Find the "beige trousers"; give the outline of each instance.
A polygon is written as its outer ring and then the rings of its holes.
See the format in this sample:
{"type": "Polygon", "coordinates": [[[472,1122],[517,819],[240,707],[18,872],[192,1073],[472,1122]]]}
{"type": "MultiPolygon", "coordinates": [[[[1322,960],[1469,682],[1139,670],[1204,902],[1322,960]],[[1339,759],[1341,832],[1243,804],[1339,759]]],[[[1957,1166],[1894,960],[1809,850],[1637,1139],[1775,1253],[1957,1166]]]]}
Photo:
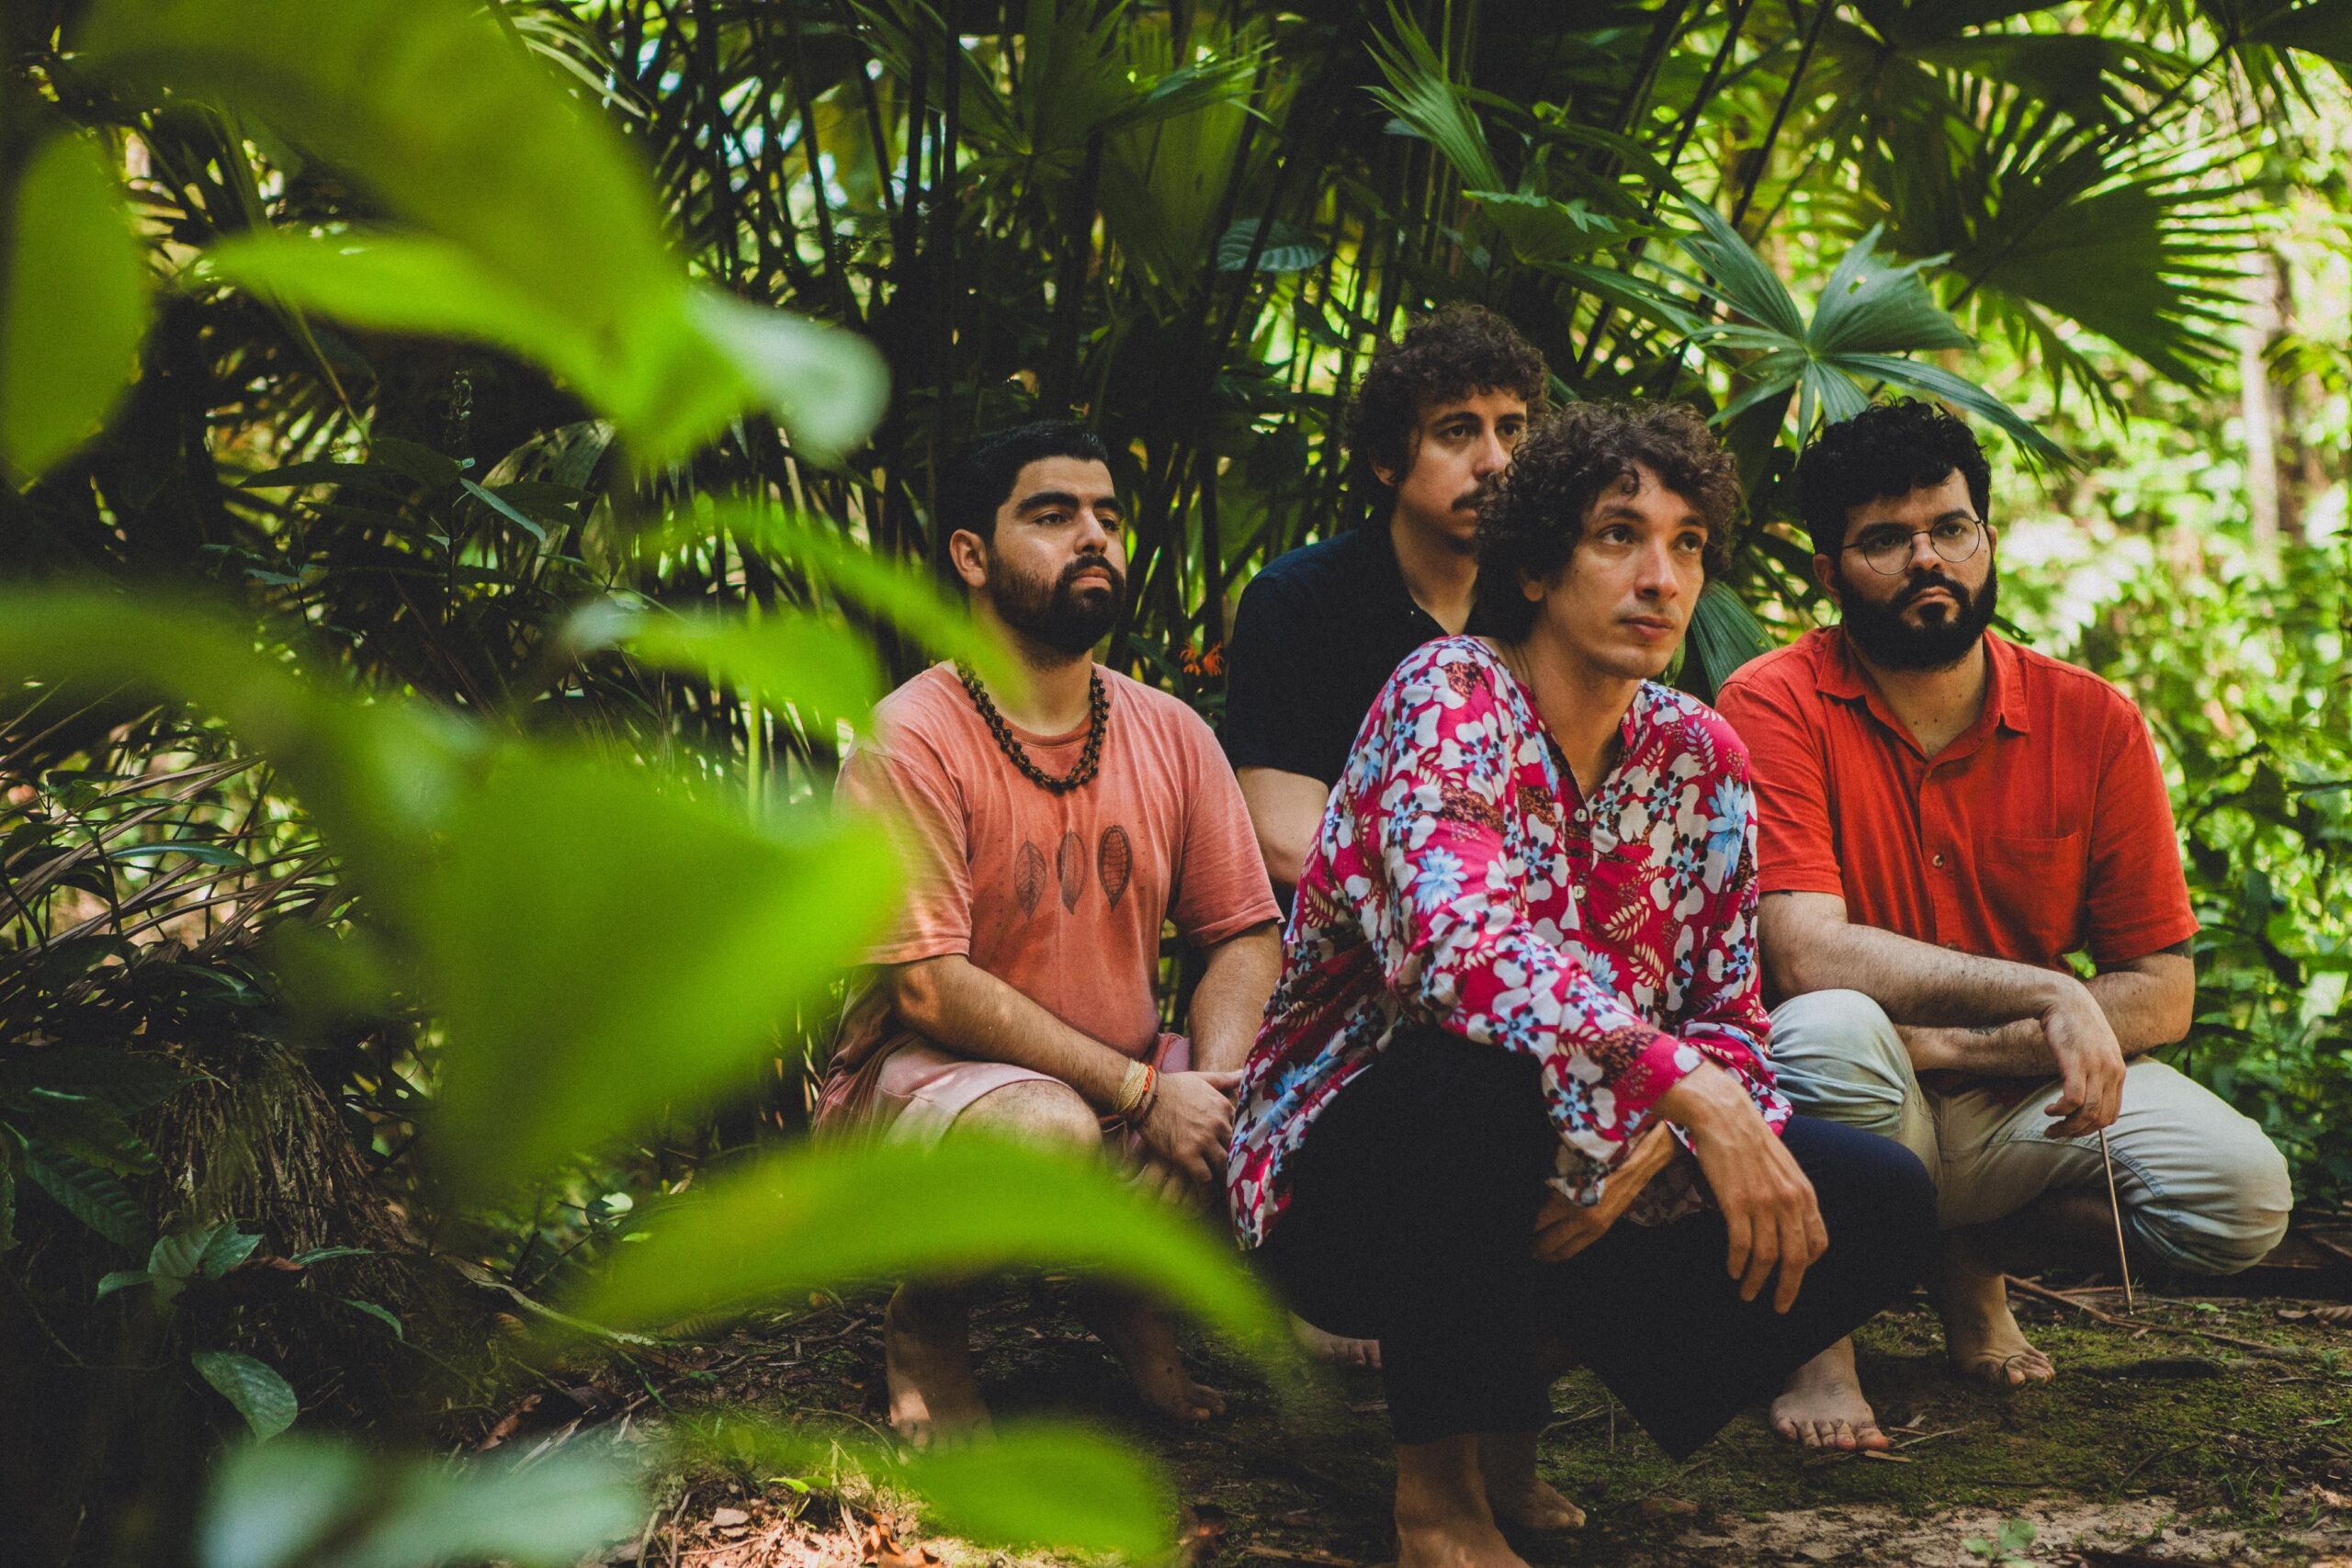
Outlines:
{"type": "MultiPolygon", "coordinates": [[[[1945,1093],[1922,1087],[1893,1023],[1873,999],[1853,990],[1826,990],[1791,998],[1771,1013],[1772,1062],[1780,1083],[1799,1111],[1880,1134],[1901,1143],[1922,1160],[1938,1189],[1939,1223],[1946,1230],[2002,1219],[2049,1190],[2105,1185],[2098,1134],[2053,1142],[2041,1133],[2052,1122],[2043,1109],[2062,1092],[2056,1078],[1945,1093]]],[[[2125,1226],[2148,1252],[2186,1271],[2214,1275],[2233,1273],[2259,1260],[2284,1235],[2292,1198],[2285,1160],[2255,1122],[2166,1065],[2142,1055],[2128,1065],[2118,1119],[2107,1131],[2125,1226]]]]}

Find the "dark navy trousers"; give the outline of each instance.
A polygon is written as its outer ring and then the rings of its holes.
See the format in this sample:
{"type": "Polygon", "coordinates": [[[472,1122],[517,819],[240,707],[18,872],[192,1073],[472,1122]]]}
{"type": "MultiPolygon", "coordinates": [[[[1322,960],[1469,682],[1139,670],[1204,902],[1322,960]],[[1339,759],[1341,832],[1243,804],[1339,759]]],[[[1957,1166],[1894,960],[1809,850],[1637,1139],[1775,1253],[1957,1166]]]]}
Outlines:
{"type": "Polygon", "coordinates": [[[1822,1120],[1792,1117],[1783,1141],[1815,1187],[1829,1241],[1786,1315],[1770,1309],[1771,1283],[1747,1303],[1725,1271],[1726,1229],[1713,1209],[1660,1227],[1623,1221],[1569,1261],[1543,1264],[1532,1256],[1534,1221],[1557,1145],[1532,1059],[1425,1027],[1401,1032],[1321,1113],[1291,1161],[1292,1200],[1259,1254],[1279,1290],[1304,1319],[1335,1335],[1378,1338],[1395,1439],[1418,1444],[1464,1433],[1539,1431],[1550,1417],[1549,1391],[1538,1371],[1540,1340],[1560,1338],[1671,1456],[1686,1457],[1741,1410],[1770,1398],[1792,1372],[1906,1292],[1925,1269],[1936,1233],[1934,1192],[1921,1162],[1894,1141],[1822,1120]]]}

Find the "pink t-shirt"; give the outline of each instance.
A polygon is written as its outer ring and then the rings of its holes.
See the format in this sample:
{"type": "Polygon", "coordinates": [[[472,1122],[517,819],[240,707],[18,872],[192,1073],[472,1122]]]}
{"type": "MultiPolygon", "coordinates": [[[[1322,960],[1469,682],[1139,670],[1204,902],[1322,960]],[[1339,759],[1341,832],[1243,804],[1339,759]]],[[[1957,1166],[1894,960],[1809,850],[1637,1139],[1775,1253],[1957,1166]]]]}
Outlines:
{"type": "MultiPolygon", "coordinates": [[[[940,664],[906,682],[876,707],[876,739],[855,746],[839,775],[837,802],[888,812],[906,824],[910,889],[902,914],[865,956],[878,965],[960,953],[1092,1039],[1137,1058],[1152,1049],[1160,1032],[1156,988],[1162,922],[1170,919],[1185,941],[1204,948],[1279,917],[1237,783],[1209,728],[1182,702],[1105,669],[1109,725],[1097,778],[1076,791],[1056,795],[1022,775],[1001,751],[950,665],[940,664]]],[[[858,987],[845,1010],[828,1071],[837,1082],[903,1028],[872,987],[858,987]]],[[[1078,763],[1087,732],[1086,726],[1049,738],[1012,730],[1040,770],[1059,777],[1078,763]]]]}

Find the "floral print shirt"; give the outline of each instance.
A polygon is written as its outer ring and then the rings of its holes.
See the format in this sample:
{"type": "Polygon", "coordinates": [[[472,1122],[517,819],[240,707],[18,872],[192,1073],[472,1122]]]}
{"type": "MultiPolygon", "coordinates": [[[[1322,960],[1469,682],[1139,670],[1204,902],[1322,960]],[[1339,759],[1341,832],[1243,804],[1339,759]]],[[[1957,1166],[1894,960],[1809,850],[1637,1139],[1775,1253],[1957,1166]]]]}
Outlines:
{"type": "MultiPolygon", "coordinates": [[[[1644,683],[1623,721],[1619,760],[1586,801],[1519,682],[1482,640],[1456,636],[1423,645],[1397,668],[1365,721],[1303,869],[1285,940],[1283,970],[1245,1072],[1227,1175],[1231,1217],[1245,1246],[1261,1245],[1289,1199],[1283,1164],[1335,1095],[1373,1063],[1399,1026],[1425,1024],[1536,1058],[1549,1113],[1562,1139],[1552,1184],[1584,1203],[1598,1202],[1610,1169],[1650,1122],[1657,1098],[1708,1058],[1737,1075],[1776,1132],[1790,1113],[1766,1061],[1768,1026],[1756,953],[1756,817],[1745,747],[1726,721],[1693,697],[1655,682],[1644,683]]],[[[1629,1217],[1655,1224],[1699,1205],[1693,1162],[1684,1155],[1645,1190],[1629,1217]]]]}

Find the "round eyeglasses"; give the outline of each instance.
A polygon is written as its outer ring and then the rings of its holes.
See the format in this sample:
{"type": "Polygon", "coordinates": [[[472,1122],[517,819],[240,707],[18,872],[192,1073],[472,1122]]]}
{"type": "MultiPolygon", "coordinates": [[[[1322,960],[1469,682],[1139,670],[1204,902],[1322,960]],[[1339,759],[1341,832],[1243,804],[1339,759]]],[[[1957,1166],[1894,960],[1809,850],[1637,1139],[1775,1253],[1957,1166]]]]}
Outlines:
{"type": "Polygon", "coordinates": [[[1914,540],[1924,533],[1936,554],[1946,562],[1957,564],[1972,558],[1983,542],[1985,525],[1978,519],[1946,518],[1925,529],[1907,529],[1890,524],[1868,527],[1843,549],[1860,551],[1869,566],[1883,575],[1902,575],[1914,551],[1914,540]]]}

